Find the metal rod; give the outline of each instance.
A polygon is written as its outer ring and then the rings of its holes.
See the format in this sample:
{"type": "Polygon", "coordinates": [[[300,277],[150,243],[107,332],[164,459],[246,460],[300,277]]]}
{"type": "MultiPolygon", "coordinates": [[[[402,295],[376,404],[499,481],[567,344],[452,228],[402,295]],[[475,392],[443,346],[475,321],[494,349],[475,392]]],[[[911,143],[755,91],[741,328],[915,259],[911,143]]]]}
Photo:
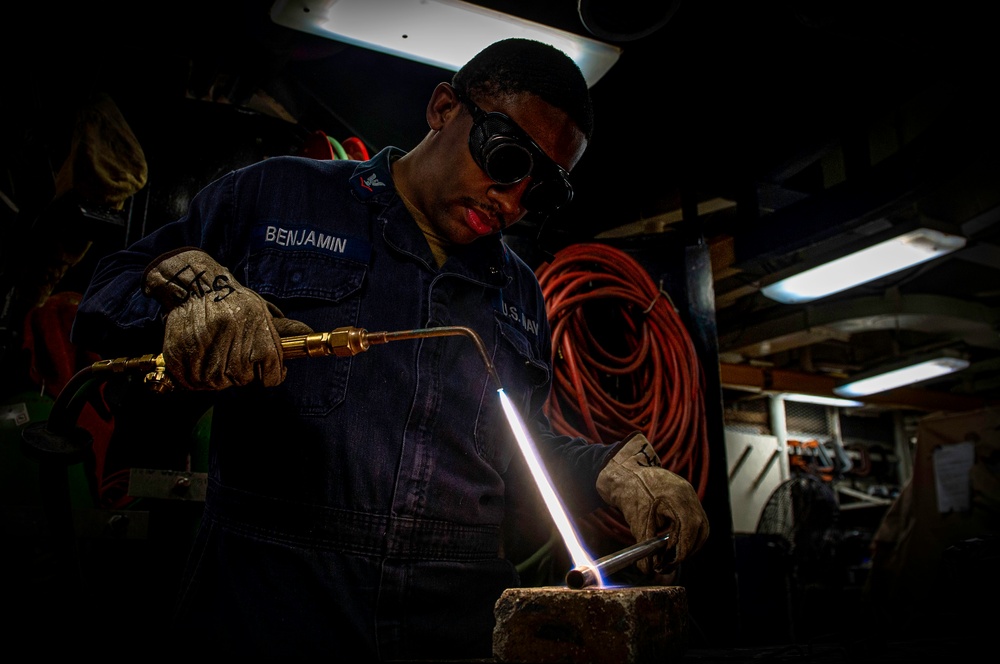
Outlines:
{"type": "Polygon", "coordinates": [[[729,474],[729,481],[731,483],[739,470],[747,460],[753,449],[751,445],[747,445],[732,469],[729,474]]]}
{"type": "Polygon", "coordinates": [[[653,554],[656,550],[666,545],[669,539],[669,535],[664,535],[651,538],[596,560],[593,566],[585,565],[577,567],[569,571],[566,576],[566,583],[570,588],[579,589],[590,586],[599,585],[600,579],[622,569],[635,562],[653,554]]]}
{"type": "Polygon", "coordinates": [[[763,468],[754,480],[752,485],[755,490],[759,486],[778,458],[780,453],[776,449],[771,455],[763,468]]]}

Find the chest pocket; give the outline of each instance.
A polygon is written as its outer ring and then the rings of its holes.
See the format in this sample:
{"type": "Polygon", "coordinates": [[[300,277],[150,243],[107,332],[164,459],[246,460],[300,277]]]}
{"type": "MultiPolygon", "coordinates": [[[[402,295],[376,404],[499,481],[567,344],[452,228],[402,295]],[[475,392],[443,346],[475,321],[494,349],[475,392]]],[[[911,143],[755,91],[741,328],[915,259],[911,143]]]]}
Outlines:
{"type": "MultiPolygon", "coordinates": [[[[523,419],[528,416],[532,395],[548,382],[550,374],[547,362],[538,357],[534,347],[523,332],[499,319],[496,322],[496,344],[492,360],[503,384],[504,391],[523,419]]],[[[517,443],[505,414],[494,384],[491,380],[482,397],[476,424],[476,443],[478,453],[501,473],[505,471],[513,454],[519,453],[517,443]]]]}
{"type": "MultiPolygon", "coordinates": [[[[304,251],[290,252],[267,249],[248,256],[249,287],[276,304],[287,317],[304,322],[317,332],[323,332],[346,326],[357,326],[361,302],[360,295],[367,271],[367,264],[304,251]]],[[[287,362],[288,376],[279,387],[285,398],[294,403],[299,413],[306,415],[325,415],[344,400],[353,358],[327,357],[293,359],[287,362]]]]}

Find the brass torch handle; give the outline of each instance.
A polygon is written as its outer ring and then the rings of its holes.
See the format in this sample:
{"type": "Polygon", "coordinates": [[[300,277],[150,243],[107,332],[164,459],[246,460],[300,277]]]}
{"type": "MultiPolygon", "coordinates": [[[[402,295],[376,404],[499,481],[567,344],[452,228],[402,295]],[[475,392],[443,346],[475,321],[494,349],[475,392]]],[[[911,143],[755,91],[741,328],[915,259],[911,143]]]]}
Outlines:
{"type": "Polygon", "coordinates": [[[108,372],[119,373],[137,371],[153,371],[164,367],[162,354],[158,355],[147,354],[141,356],[132,358],[126,357],[98,361],[91,365],[91,370],[95,372],[108,372]]]}
{"type": "Polygon", "coordinates": [[[367,350],[370,345],[367,331],[363,329],[354,327],[341,327],[328,332],[315,333],[285,337],[281,339],[282,354],[284,359],[292,359],[306,357],[319,357],[333,355],[340,357],[352,356],[367,350]]]}
{"type": "Polygon", "coordinates": [[[89,367],[89,371],[94,374],[109,373],[140,372],[145,373],[144,382],[151,391],[162,393],[170,391],[174,388],[172,380],[166,372],[165,363],[162,353],[156,355],[148,354],[133,358],[124,357],[108,360],[101,360],[94,363],[89,367]]]}

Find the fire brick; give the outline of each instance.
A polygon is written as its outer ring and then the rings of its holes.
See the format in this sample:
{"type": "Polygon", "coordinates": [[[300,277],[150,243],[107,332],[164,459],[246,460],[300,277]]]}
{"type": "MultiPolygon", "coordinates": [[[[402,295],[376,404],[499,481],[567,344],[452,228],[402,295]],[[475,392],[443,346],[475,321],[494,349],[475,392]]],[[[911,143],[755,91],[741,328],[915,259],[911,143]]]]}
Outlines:
{"type": "Polygon", "coordinates": [[[665,664],[681,659],[686,648],[688,607],[685,589],[679,586],[656,586],[652,587],[620,587],[573,589],[566,587],[515,588],[506,590],[495,605],[496,624],[493,635],[493,654],[496,661],[509,663],[550,663],[627,664],[653,662],[665,664]]]}

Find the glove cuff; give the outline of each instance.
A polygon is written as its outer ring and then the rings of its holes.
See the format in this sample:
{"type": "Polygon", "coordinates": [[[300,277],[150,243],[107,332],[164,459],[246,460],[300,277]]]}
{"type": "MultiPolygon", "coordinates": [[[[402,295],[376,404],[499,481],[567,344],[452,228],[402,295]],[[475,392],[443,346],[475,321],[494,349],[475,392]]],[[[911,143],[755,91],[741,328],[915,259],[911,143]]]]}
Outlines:
{"type": "Polygon", "coordinates": [[[604,468],[599,472],[596,483],[598,493],[605,502],[622,510],[622,487],[632,484],[637,471],[645,467],[660,467],[660,460],[655,450],[643,433],[637,431],[618,444],[616,451],[609,455],[604,468]]]}
{"type": "Polygon", "coordinates": [[[600,468],[601,471],[610,463],[611,459],[618,455],[621,450],[637,436],[643,436],[642,431],[636,430],[620,441],[612,445],[610,450],[606,456],[600,468]]]}

